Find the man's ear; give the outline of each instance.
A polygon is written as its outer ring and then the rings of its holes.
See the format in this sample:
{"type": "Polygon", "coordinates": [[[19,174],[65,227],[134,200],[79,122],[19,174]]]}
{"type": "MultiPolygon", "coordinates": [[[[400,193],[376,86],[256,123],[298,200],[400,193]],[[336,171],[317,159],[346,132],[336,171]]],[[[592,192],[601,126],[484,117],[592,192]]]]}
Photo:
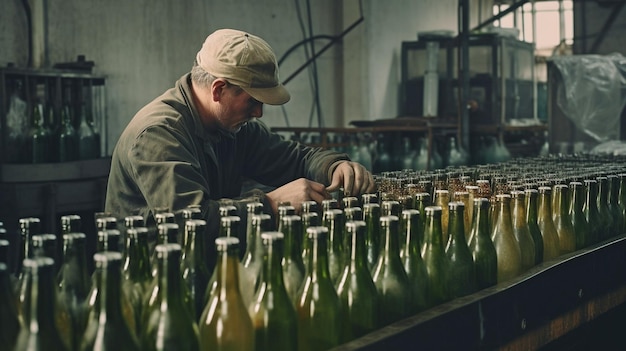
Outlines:
{"type": "Polygon", "coordinates": [[[228,86],[228,82],[225,79],[219,78],[213,81],[211,85],[211,93],[213,101],[217,101],[216,102],[221,100],[224,93],[225,88],[228,86]]]}

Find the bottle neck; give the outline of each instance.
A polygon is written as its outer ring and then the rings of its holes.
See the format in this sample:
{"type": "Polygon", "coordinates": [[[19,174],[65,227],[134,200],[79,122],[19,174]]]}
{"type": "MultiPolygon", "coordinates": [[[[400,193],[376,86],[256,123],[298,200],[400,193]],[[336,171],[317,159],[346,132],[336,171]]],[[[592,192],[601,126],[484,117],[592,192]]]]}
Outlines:
{"type": "Polygon", "coordinates": [[[51,266],[44,269],[39,269],[34,272],[29,272],[30,290],[27,295],[29,299],[25,304],[30,320],[24,322],[29,326],[30,333],[39,333],[56,329],[55,322],[55,299],[49,298],[56,295],[53,279],[51,266]]]}
{"type": "Polygon", "coordinates": [[[381,223],[384,236],[384,241],[382,250],[383,256],[388,259],[396,257],[399,257],[399,249],[398,226],[398,220],[393,221],[391,220],[381,223]]]}
{"type": "Polygon", "coordinates": [[[570,194],[571,192],[570,206],[569,210],[571,214],[578,213],[582,213],[583,206],[584,202],[583,190],[582,188],[577,186],[578,187],[570,188],[571,189],[570,194]]]}
{"type": "Polygon", "coordinates": [[[474,206],[473,217],[474,232],[476,233],[476,239],[482,238],[486,238],[490,239],[489,228],[489,214],[488,207],[478,206],[474,206]]]}
{"type": "Polygon", "coordinates": [[[550,193],[540,193],[538,199],[538,219],[546,220],[549,219],[551,220],[552,218],[551,197],[550,193]]]}
{"type": "Polygon", "coordinates": [[[99,273],[97,277],[99,296],[99,319],[100,323],[123,323],[123,319],[121,313],[121,271],[119,265],[115,265],[104,268],[99,268],[99,273]]]}
{"type": "Polygon", "coordinates": [[[89,278],[87,270],[87,266],[85,245],[74,241],[64,244],[64,263],[61,271],[60,288],[61,291],[72,291],[76,294],[84,298],[87,294],[89,289],[89,278]]]}
{"type": "Polygon", "coordinates": [[[219,284],[217,290],[221,300],[224,300],[233,295],[233,294],[240,295],[239,280],[239,260],[236,251],[222,251],[218,253],[218,258],[216,268],[216,280],[219,284]]]}
{"type": "Polygon", "coordinates": [[[415,255],[421,255],[420,251],[421,247],[422,236],[421,232],[423,228],[420,224],[419,218],[419,214],[411,214],[409,215],[405,215],[403,219],[403,232],[405,237],[404,254],[405,257],[411,256],[416,257],[415,255]]]}
{"type": "Polygon", "coordinates": [[[319,238],[309,238],[310,242],[310,246],[307,266],[308,270],[307,271],[314,282],[321,279],[330,279],[330,276],[328,264],[328,246],[326,237],[321,237],[319,238]]]}
{"type": "Polygon", "coordinates": [[[431,247],[439,249],[443,249],[443,240],[441,218],[441,213],[427,215],[424,231],[424,239],[427,247],[431,247]]]}
{"type": "Polygon", "coordinates": [[[525,204],[524,198],[518,197],[520,198],[514,198],[513,201],[512,211],[513,223],[514,226],[523,226],[527,225],[528,220],[527,220],[525,204]]]}
{"type": "Polygon", "coordinates": [[[273,241],[265,247],[265,250],[263,264],[263,272],[262,279],[264,284],[269,288],[284,287],[284,281],[281,260],[283,253],[280,242],[273,241]]]}
{"type": "Polygon", "coordinates": [[[348,234],[347,249],[350,255],[350,263],[351,271],[353,272],[356,270],[367,269],[368,265],[367,256],[367,248],[365,240],[364,231],[359,232],[355,232],[348,233],[348,234]]]}
{"type": "Polygon", "coordinates": [[[536,193],[528,193],[526,197],[526,212],[527,222],[532,223],[536,223],[537,221],[537,197],[538,197],[536,193]]]}
{"type": "Polygon", "coordinates": [[[163,298],[161,299],[161,303],[167,305],[174,303],[180,303],[182,300],[181,285],[180,256],[176,256],[176,254],[171,253],[158,258],[158,279],[159,291],[163,292],[163,298]]]}

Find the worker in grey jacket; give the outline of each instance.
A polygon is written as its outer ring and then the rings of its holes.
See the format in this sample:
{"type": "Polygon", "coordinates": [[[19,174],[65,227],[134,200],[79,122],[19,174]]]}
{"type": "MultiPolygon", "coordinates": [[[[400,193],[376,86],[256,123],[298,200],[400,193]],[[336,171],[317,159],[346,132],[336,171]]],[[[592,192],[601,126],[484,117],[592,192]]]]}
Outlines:
{"type": "Polygon", "coordinates": [[[287,102],[291,97],[279,80],[276,58],[270,46],[261,38],[238,30],[222,29],[209,35],[198,53],[192,71],[180,78],[172,88],[140,110],[122,133],[114,150],[108,183],[105,210],[118,218],[133,215],[140,215],[153,224],[156,209],[165,209],[174,213],[192,205],[199,206],[213,236],[218,232],[220,199],[229,198],[238,209],[240,215],[244,220],[246,202],[259,201],[264,204],[266,213],[276,215],[278,204],[287,202],[298,208],[303,201],[313,200],[319,203],[329,197],[329,193],[342,188],[347,196],[374,191],[375,186],[372,176],[362,165],[350,161],[346,155],[285,140],[271,131],[257,119],[263,116],[263,104],[279,105],[287,102]],[[253,190],[244,194],[240,193],[244,179],[250,179],[270,187],[271,191],[253,190]]]}

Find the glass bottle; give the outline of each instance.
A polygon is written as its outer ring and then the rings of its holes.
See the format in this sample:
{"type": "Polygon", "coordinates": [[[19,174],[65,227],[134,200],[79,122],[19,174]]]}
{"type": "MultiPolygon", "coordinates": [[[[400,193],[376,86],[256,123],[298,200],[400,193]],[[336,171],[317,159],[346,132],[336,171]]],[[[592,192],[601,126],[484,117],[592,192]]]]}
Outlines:
{"type": "Polygon", "coordinates": [[[6,129],[3,136],[6,136],[6,148],[4,151],[4,160],[8,163],[24,163],[25,151],[25,145],[27,140],[28,104],[24,96],[24,82],[21,80],[16,80],[12,91],[8,101],[8,110],[5,117],[6,125],[6,129]]]}
{"type": "Polygon", "coordinates": [[[296,210],[294,206],[292,205],[279,205],[277,209],[278,211],[276,221],[277,219],[276,224],[275,229],[276,227],[277,229],[280,224],[282,216],[283,217],[296,214],[296,210]]]}
{"type": "Polygon", "coordinates": [[[472,218],[473,204],[472,206],[469,192],[465,191],[454,191],[454,197],[455,201],[459,201],[463,203],[465,207],[463,215],[465,232],[466,242],[469,242],[470,236],[471,224],[472,218]]]}
{"type": "Polygon", "coordinates": [[[551,199],[551,188],[547,186],[539,186],[538,189],[539,193],[538,202],[538,212],[537,223],[541,231],[544,247],[544,251],[543,262],[557,257],[560,255],[560,249],[559,238],[552,218],[551,199]]]}
{"type": "Polygon", "coordinates": [[[23,276],[22,267],[22,263],[24,259],[33,257],[32,241],[31,240],[32,236],[40,234],[41,223],[39,218],[35,217],[19,218],[20,248],[18,255],[16,271],[18,278],[18,285],[16,288],[19,293],[19,286],[23,276]]]}
{"type": "Polygon", "coordinates": [[[512,199],[512,207],[511,211],[513,232],[520,248],[521,258],[521,272],[524,272],[531,268],[535,265],[535,247],[533,239],[528,226],[528,221],[526,217],[525,195],[524,191],[514,190],[510,192],[512,199]]]}
{"type": "MultiPolygon", "coordinates": [[[[243,286],[252,287],[249,289],[242,289],[241,293],[244,299],[244,305],[249,306],[260,282],[262,272],[263,256],[264,249],[261,238],[262,233],[271,230],[273,226],[272,217],[268,214],[252,215],[252,230],[255,236],[254,243],[255,247],[253,255],[250,261],[245,262],[240,265],[240,276],[243,286]]],[[[216,272],[214,271],[213,275],[215,276],[216,272]]]]}
{"type": "Polygon", "coordinates": [[[264,209],[263,203],[259,202],[251,202],[246,204],[246,243],[245,250],[243,256],[241,260],[242,264],[246,267],[250,265],[252,261],[256,261],[255,257],[259,254],[260,247],[256,241],[256,233],[252,229],[252,219],[254,215],[262,214],[264,209]]]}
{"type": "Polygon", "coordinates": [[[608,205],[613,218],[614,228],[614,235],[620,235],[625,233],[625,227],[626,221],[622,214],[618,199],[619,195],[619,177],[615,174],[611,174],[606,176],[609,182],[608,201],[608,205]]]}
{"type": "Polygon", "coordinates": [[[374,203],[363,204],[363,219],[366,223],[366,241],[368,264],[368,268],[372,271],[378,259],[380,248],[381,237],[379,224],[381,216],[381,209],[379,204],[374,203]]]}
{"type": "Polygon", "coordinates": [[[406,308],[411,305],[411,287],[399,255],[399,235],[398,226],[399,218],[396,216],[382,216],[380,219],[380,225],[383,233],[381,250],[376,264],[372,272],[372,278],[376,286],[380,297],[381,304],[380,325],[386,325],[408,316],[410,311],[406,308]]]}
{"type": "Polygon", "coordinates": [[[44,108],[43,104],[39,98],[37,98],[32,107],[32,119],[31,117],[32,124],[28,136],[27,148],[29,152],[28,159],[33,163],[43,163],[50,162],[51,156],[51,136],[45,125],[44,112],[44,108]]]}
{"type": "Polygon", "coordinates": [[[362,207],[364,204],[371,203],[379,203],[378,198],[378,194],[376,193],[367,193],[361,195],[361,199],[362,207]]]}
{"type": "Polygon", "coordinates": [[[449,297],[453,299],[459,297],[471,294],[476,291],[476,276],[473,259],[465,238],[464,217],[465,204],[461,202],[451,202],[448,204],[450,217],[448,241],[445,251],[448,262],[448,268],[447,273],[449,297]]]}
{"type": "Polygon", "coordinates": [[[90,279],[87,269],[86,246],[86,234],[78,232],[63,234],[63,262],[58,274],[58,290],[59,302],[68,313],[70,321],[70,328],[73,332],[71,349],[78,349],[84,331],[87,323],[88,312],[87,299],[90,289],[90,279]]]}
{"type": "Polygon", "coordinates": [[[583,205],[583,212],[588,225],[588,241],[587,245],[591,245],[600,241],[601,231],[603,230],[603,226],[600,220],[600,216],[597,205],[598,186],[596,180],[592,179],[586,179],[583,181],[585,189],[585,201],[583,205]]]}
{"type": "Polygon", "coordinates": [[[81,232],[82,228],[82,220],[80,216],[81,215],[71,214],[69,215],[63,215],[60,220],[61,224],[61,234],[65,234],[81,232]]]}
{"type": "Polygon", "coordinates": [[[345,225],[346,229],[346,252],[348,256],[341,276],[336,286],[337,295],[346,309],[348,323],[344,323],[343,334],[343,342],[348,341],[366,334],[378,328],[379,324],[380,304],[377,289],[368,268],[366,243],[365,245],[366,223],[363,221],[347,221],[345,225]]]}
{"type": "Polygon", "coordinates": [[[79,159],[84,160],[98,158],[99,156],[99,141],[96,134],[93,129],[91,124],[89,122],[89,118],[87,110],[86,103],[83,101],[80,105],[78,118],[80,123],[77,131],[79,144],[78,147],[79,159]]]}
{"type": "Polygon", "coordinates": [[[215,241],[218,258],[215,267],[217,284],[213,294],[211,294],[200,319],[199,324],[200,348],[204,350],[241,351],[253,351],[255,346],[254,337],[254,328],[249,314],[242,297],[239,286],[239,239],[235,237],[218,237],[215,241]]]}
{"type": "Polygon", "coordinates": [[[600,215],[601,222],[603,225],[604,230],[600,232],[600,239],[603,240],[613,236],[616,232],[615,225],[609,204],[609,195],[610,187],[608,178],[605,176],[600,176],[596,178],[598,186],[597,203],[598,211],[600,215]]]}
{"type": "Polygon", "coordinates": [[[5,262],[0,262],[0,325],[2,326],[0,329],[0,344],[8,350],[12,350],[15,345],[20,329],[20,325],[15,304],[14,305],[15,299],[13,292],[13,287],[10,278],[11,274],[5,262]]]}
{"type": "Polygon", "coordinates": [[[284,255],[283,250],[284,235],[280,232],[265,232],[260,235],[264,246],[264,253],[262,273],[262,280],[250,306],[249,311],[255,331],[255,350],[259,351],[266,350],[278,351],[283,350],[291,351],[297,349],[298,336],[297,319],[296,312],[284,284],[281,262],[284,255]]]}
{"type": "Polygon", "coordinates": [[[575,237],[575,249],[579,250],[587,246],[589,242],[588,236],[589,228],[583,209],[585,198],[583,184],[580,182],[574,181],[569,183],[570,202],[569,213],[571,219],[575,237]]]}
{"type": "Polygon", "coordinates": [[[343,237],[344,223],[343,211],[339,209],[331,209],[323,212],[322,225],[328,228],[329,232],[328,243],[328,263],[331,282],[336,283],[344,267],[343,237]]]}
{"type": "Polygon", "coordinates": [[[53,274],[56,278],[58,271],[58,262],[60,262],[57,256],[57,250],[56,235],[47,233],[43,233],[31,237],[33,253],[33,257],[47,257],[52,258],[54,262],[53,267],[53,274]]]}
{"type": "MultiPolygon", "coordinates": [[[[179,227],[185,229],[186,227],[186,222],[189,220],[203,220],[203,215],[201,209],[198,207],[189,207],[181,210],[176,214],[177,219],[177,223],[179,227]]],[[[184,251],[187,246],[187,237],[186,235],[187,233],[184,229],[182,235],[179,236],[180,241],[179,242],[184,251]]],[[[205,252],[206,247],[203,247],[203,252],[205,252]]],[[[202,232],[201,235],[205,235],[202,232]]],[[[207,265],[207,263],[204,264],[207,265]]]]}
{"type": "Polygon", "coordinates": [[[186,245],[182,253],[181,264],[181,269],[182,277],[193,305],[195,314],[192,317],[194,321],[199,319],[204,308],[206,289],[210,279],[210,275],[204,254],[205,240],[206,221],[201,219],[186,220],[185,227],[185,241],[186,245]]]}
{"type": "Polygon", "coordinates": [[[529,231],[533,240],[535,251],[535,265],[540,264],[543,260],[543,251],[544,249],[543,238],[541,234],[541,231],[537,223],[537,212],[538,190],[533,188],[528,188],[524,190],[525,196],[525,210],[529,231]]]}
{"type": "Polygon", "coordinates": [[[107,251],[94,254],[94,260],[97,272],[95,282],[98,292],[98,302],[90,314],[87,326],[81,342],[80,350],[139,350],[138,343],[133,330],[124,316],[122,300],[121,272],[122,256],[119,252],[107,251]]]}
{"type": "Polygon", "coordinates": [[[59,327],[57,307],[56,291],[54,286],[53,265],[53,259],[46,257],[28,258],[23,261],[24,272],[29,283],[25,287],[24,291],[23,320],[14,350],[69,350],[70,345],[63,341],[59,327]]]}
{"type": "MultiPolygon", "coordinates": [[[[309,242],[307,232],[308,227],[321,225],[321,219],[317,212],[306,212],[301,215],[302,223],[301,233],[302,251],[302,255],[303,263],[307,259],[308,255],[309,246],[309,242]]],[[[307,266],[304,263],[305,271],[305,276],[306,274],[307,266]]]]}
{"type": "Polygon", "coordinates": [[[521,261],[521,250],[513,232],[513,228],[511,216],[510,205],[511,196],[508,194],[497,194],[496,197],[497,214],[495,216],[496,220],[493,226],[491,236],[497,255],[498,283],[506,281],[515,277],[520,274],[522,270],[521,261]]]}
{"type": "Polygon", "coordinates": [[[70,99],[71,91],[67,87],[65,88],[63,105],[61,108],[61,125],[57,134],[58,154],[59,162],[65,162],[74,161],[79,159],[79,143],[78,134],[73,124],[71,111],[71,103],[70,99]]]}
{"type": "Polygon", "coordinates": [[[159,304],[149,311],[141,336],[141,350],[199,350],[199,342],[198,331],[194,316],[189,313],[180,281],[181,273],[181,258],[182,250],[179,244],[175,243],[156,245],[158,268],[158,283],[161,296],[159,304]]]}
{"type": "Polygon", "coordinates": [[[402,210],[402,216],[400,222],[400,232],[405,234],[400,237],[404,237],[405,243],[400,253],[400,257],[405,271],[409,280],[412,294],[411,300],[414,307],[411,312],[417,313],[426,309],[429,302],[428,275],[425,263],[422,259],[421,252],[423,238],[422,225],[420,222],[419,211],[414,209],[402,210]]]}
{"type": "Polygon", "coordinates": [[[442,238],[444,245],[448,242],[448,234],[449,212],[448,204],[450,201],[450,195],[448,190],[442,189],[436,189],[435,192],[434,205],[438,206],[442,208],[441,223],[442,221],[442,233],[443,237],[442,238]]]}
{"type": "Polygon", "coordinates": [[[339,345],[342,339],[342,314],[343,308],[331,280],[328,268],[328,228],[321,226],[307,227],[307,232],[309,244],[308,256],[306,260],[307,273],[300,291],[296,309],[298,320],[298,351],[306,351],[326,350],[339,345]]]}
{"type": "Polygon", "coordinates": [[[351,221],[362,221],[363,219],[363,211],[361,207],[349,207],[351,208],[347,208],[344,210],[345,220],[346,222],[351,221]]]}
{"type": "Polygon", "coordinates": [[[469,245],[474,263],[476,275],[476,281],[477,291],[495,285],[497,282],[497,254],[489,232],[489,209],[490,203],[489,199],[477,197],[473,201],[474,205],[473,207],[472,226],[469,245]]]}
{"type": "MultiPolygon", "coordinates": [[[[173,213],[171,222],[162,223],[157,225],[157,240],[156,244],[178,243],[179,229],[180,231],[178,224],[174,223],[173,213]]],[[[157,272],[157,264],[156,251],[153,249],[151,259],[151,274],[153,278],[151,285],[154,286],[157,282],[156,278],[157,272]]]]}
{"type": "Polygon", "coordinates": [[[446,276],[448,268],[448,260],[446,256],[443,241],[441,221],[441,216],[442,210],[440,206],[428,206],[424,209],[426,216],[426,222],[424,234],[424,244],[422,248],[422,257],[425,264],[428,275],[428,286],[430,290],[430,299],[429,306],[434,306],[445,302],[449,300],[449,290],[446,276]]]}
{"type": "Polygon", "coordinates": [[[139,295],[143,296],[147,290],[152,280],[148,243],[148,228],[139,226],[141,227],[126,228],[126,242],[125,246],[122,271],[124,280],[132,282],[135,286],[139,295]]]}
{"type": "Polygon", "coordinates": [[[297,215],[292,215],[283,217],[279,226],[278,231],[284,234],[284,246],[283,255],[281,262],[284,278],[284,283],[287,294],[295,306],[298,295],[297,295],[303,281],[305,272],[304,264],[301,253],[302,252],[300,238],[301,238],[302,224],[301,217],[297,215]]]}
{"type": "Polygon", "coordinates": [[[342,209],[344,210],[348,208],[359,207],[360,204],[359,203],[358,197],[352,196],[347,196],[342,199],[342,209]]]}
{"type": "Polygon", "coordinates": [[[576,241],[575,232],[572,223],[572,219],[569,213],[569,187],[564,184],[557,184],[552,187],[554,192],[553,197],[555,206],[553,210],[553,220],[559,240],[560,254],[566,254],[575,251],[576,247],[576,241]]]}
{"type": "MultiPolygon", "coordinates": [[[[421,226],[421,233],[425,233],[426,217],[425,207],[431,206],[431,195],[426,192],[419,192],[414,195],[414,208],[419,211],[419,222],[421,226]]],[[[423,250],[424,240],[422,236],[421,240],[422,248],[419,250],[423,250]]]]}
{"type": "Polygon", "coordinates": [[[620,173],[618,174],[619,182],[619,188],[617,198],[618,204],[621,210],[621,214],[623,219],[622,226],[623,224],[624,231],[626,231],[626,173],[620,173]]]}

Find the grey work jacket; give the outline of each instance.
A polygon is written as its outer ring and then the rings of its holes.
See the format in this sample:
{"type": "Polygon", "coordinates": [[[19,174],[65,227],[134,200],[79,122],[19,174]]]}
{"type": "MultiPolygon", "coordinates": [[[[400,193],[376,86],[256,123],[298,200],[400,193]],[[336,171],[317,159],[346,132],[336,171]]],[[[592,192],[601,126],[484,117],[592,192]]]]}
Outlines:
{"type": "MultiPolygon", "coordinates": [[[[192,98],[190,74],[186,74],[177,81],[173,87],[141,109],[132,119],[121,135],[113,152],[106,198],[105,211],[120,219],[130,215],[142,215],[149,224],[153,219],[154,210],[163,208],[175,213],[191,205],[199,205],[209,228],[209,243],[213,242],[219,227],[219,200],[227,198],[233,199],[243,223],[246,219],[245,203],[256,200],[264,203],[266,213],[272,213],[262,191],[254,190],[246,194],[241,194],[242,182],[247,178],[270,187],[278,187],[298,178],[304,177],[328,185],[334,166],[338,160],[348,160],[347,155],[319,148],[308,147],[296,142],[284,140],[280,135],[271,132],[261,121],[255,120],[243,126],[237,134],[206,131],[202,125],[192,98]]],[[[240,235],[240,239],[245,246],[245,235],[240,235]]]]}

